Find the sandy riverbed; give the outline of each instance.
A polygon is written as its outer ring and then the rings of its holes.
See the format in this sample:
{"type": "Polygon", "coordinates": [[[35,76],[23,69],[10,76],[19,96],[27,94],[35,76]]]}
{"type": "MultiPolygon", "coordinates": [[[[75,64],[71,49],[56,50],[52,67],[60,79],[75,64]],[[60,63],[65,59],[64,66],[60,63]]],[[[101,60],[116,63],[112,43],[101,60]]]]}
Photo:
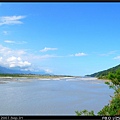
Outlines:
{"type": "Polygon", "coordinates": [[[16,82],[14,81],[19,82],[29,82],[33,80],[33,79],[40,80],[59,80],[68,79],[72,79],[76,77],[52,77],[54,78],[51,77],[47,78],[49,77],[44,78],[46,77],[41,78],[43,77],[38,78],[40,77],[35,77],[31,78],[27,77],[0,77],[0,84],[3,84],[9,82],[16,82]]]}
{"type": "MultiPolygon", "coordinates": [[[[61,80],[72,79],[77,78],[75,77],[42,77],[44,78],[40,77],[41,78],[37,77],[33,78],[23,77],[0,77],[0,84],[4,84],[8,82],[31,82],[33,80],[61,80]]],[[[81,77],[76,77],[78,78],[81,80],[101,80],[105,82],[109,82],[111,80],[105,80],[99,79],[92,77],[89,78],[85,77],[86,78],[82,77],[84,78],[81,77]]]]}

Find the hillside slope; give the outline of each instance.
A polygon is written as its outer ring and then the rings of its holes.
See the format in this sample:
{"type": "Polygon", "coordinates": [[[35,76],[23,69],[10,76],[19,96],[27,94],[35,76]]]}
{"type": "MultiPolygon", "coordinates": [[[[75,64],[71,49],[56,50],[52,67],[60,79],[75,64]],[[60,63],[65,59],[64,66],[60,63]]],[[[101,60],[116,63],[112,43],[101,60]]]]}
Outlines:
{"type": "Polygon", "coordinates": [[[106,78],[106,76],[110,73],[116,73],[116,71],[120,70],[120,64],[114,67],[110,68],[109,69],[98,72],[94,73],[90,75],[86,75],[86,76],[95,77],[102,78],[106,78]]]}

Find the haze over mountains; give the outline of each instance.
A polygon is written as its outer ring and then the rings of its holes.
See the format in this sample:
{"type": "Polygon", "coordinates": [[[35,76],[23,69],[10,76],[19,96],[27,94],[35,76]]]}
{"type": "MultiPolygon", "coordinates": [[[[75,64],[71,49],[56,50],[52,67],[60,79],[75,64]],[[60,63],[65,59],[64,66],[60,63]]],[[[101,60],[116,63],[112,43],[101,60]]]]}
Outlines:
{"type": "Polygon", "coordinates": [[[0,74],[48,74],[46,72],[41,70],[42,71],[37,72],[31,71],[30,70],[26,71],[21,70],[17,68],[8,68],[0,66],[0,74]]]}

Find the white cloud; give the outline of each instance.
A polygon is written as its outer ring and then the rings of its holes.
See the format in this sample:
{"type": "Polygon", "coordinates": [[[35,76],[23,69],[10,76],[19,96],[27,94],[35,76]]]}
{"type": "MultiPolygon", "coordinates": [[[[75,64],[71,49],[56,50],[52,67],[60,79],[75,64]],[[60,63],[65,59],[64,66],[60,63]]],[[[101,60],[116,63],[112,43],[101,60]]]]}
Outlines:
{"type": "Polygon", "coordinates": [[[23,61],[20,57],[11,56],[13,57],[6,58],[8,59],[6,60],[10,68],[11,67],[16,67],[25,68],[31,66],[31,63],[27,61],[23,61]]]}
{"type": "Polygon", "coordinates": [[[84,53],[76,53],[75,56],[86,56],[86,54],[84,53]]]}
{"type": "Polygon", "coordinates": [[[51,69],[46,66],[47,67],[40,67],[42,64],[42,60],[44,63],[44,60],[48,60],[50,58],[64,57],[62,56],[52,55],[48,54],[42,55],[36,55],[32,53],[28,53],[28,51],[26,50],[21,50],[23,49],[18,50],[12,49],[11,48],[0,45],[0,66],[8,67],[12,67],[12,68],[16,67],[21,69],[21,70],[40,71],[44,71],[48,73],[51,73],[52,71],[51,69]]]}
{"type": "Polygon", "coordinates": [[[120,56],[116,56],[118,57],[114,57],[114,59],[120,60],[120,56]]]}
{"type": "Polygon", "coordinates": [[[57,48],[49,48],[45,47],[44,49],[40,50],[40,52],[45,52],[53,50],[57,50],[57,48]]]}
{"type": "Polygon", "coordinates": [[[7,47],[5,47],[1,45],[0,46],[0,54],[3,58],[3,56],[6,57],[12,57],[10,56],[20,57],[21,55],[22,59],[24,56],[24,59],[29,60],[41,60],[51,58],[62,57],[64,56],[51,55],[47,54],[43,55],[36,55],[28,53],[24,50],[14,50],[7,47]]]}
{"type": "Polygon", "coordinates": [[[2,61],[2,57],[0,57],[0,61],[2,61]]]}
{"type": "Polygon", "coordinates": [[[22,24],[24,22],[19,21],[24,18],[26,17],[24,16],[4,16],[0,17],[0,26],[3,25],[9,25],[18,24],[22,24]]]}
{"type": "Polygon", "coordinates": [[[54,55],[45,54],[47,55],[43,55],[39,56],[39,58],[43,59],[50,58],[58,57],[54,55]]]}
{"type": "Polygon", "coordinates": [[[13,50],[9,48],[5,47],[1,45],[0,46],[0,57],[1,55],[0,60],[0,65],[7,67],[16,67],[25,68],[31,66],[31,63],[26,60],[25,61],[23,56],[27,54],[26,53],[24,50],[13,50]]]}
{"type": "Polygon", "coordinates": [[[5,47],[1,45],[0,46],[0,55],[4,56],[4,57],[17,56],[17,57],[23,55],[27,53],[23,50],[13,50],[9,48],[5,47]]]}
{"type": "Polygon", "coordinates": [[[86,56],[88,54],[82,53],[75,53],[77,54],[72,54],[69,56],[76,56],[77,57],[82,56],[86,56]]]}
{"type": "Polygon", "coordinates": [[[15,41],[7,40],[3,41],[6,43],[15,43],[15,41]]]}
{"type": "Polygon", "coordinates": [[[26,71],[28,70],[36,72],[43,71],[47,72],[45,73],[50,73],[53,71],[51,70],[50,69],[46,67],[47,68],[40,67],[41,64],[40,61],[43,60],[51,58],[59,57],[60,56],[50,55],[49,54],[43,55],[37,55],[29,53],[24,50],[14,50],[10,48],[0,45],[0,66],[15,68],[16,68],[16,67],[21,69],[22,70],[26,70],[26,71]]]}
{"type": "Polygon", "coordinates": [[[9,58],[8,57],[7,62],[11,62],[16,60],[19,59],[13,56],[9,58]]]}
{"type": "Polygon", "coordinates": [[[16,41],[8,40],[3,41],[6,43],[15,44],[24,44],[28,42],[24,41],[16,41]]]}

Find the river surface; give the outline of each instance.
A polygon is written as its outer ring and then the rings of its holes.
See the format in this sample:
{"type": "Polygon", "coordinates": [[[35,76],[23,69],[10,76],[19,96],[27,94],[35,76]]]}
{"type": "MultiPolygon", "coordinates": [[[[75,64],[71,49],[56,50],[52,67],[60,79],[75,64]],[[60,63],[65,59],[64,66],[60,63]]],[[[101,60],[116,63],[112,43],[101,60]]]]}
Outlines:
{"type": "Polygon", "coordinates": [[[74,78],[70,79],[50,80],[44,80],[30,79],[26,81],[26,79],[19,79],[17,83],[16,81],[9,82],[6,84],[0,84],[0,115],[75,115],[75,111],[78,110],[83,110],[85,109],[90,110],[94,110],[96,114],[99,110],[100,110],[106,105],[108,104],[111,99],[110,95],[113,95],[113,90],[109,89],[109,88],[102,80],[98,80],[86,78],[87,79],[77,78],[74,78]]]}

